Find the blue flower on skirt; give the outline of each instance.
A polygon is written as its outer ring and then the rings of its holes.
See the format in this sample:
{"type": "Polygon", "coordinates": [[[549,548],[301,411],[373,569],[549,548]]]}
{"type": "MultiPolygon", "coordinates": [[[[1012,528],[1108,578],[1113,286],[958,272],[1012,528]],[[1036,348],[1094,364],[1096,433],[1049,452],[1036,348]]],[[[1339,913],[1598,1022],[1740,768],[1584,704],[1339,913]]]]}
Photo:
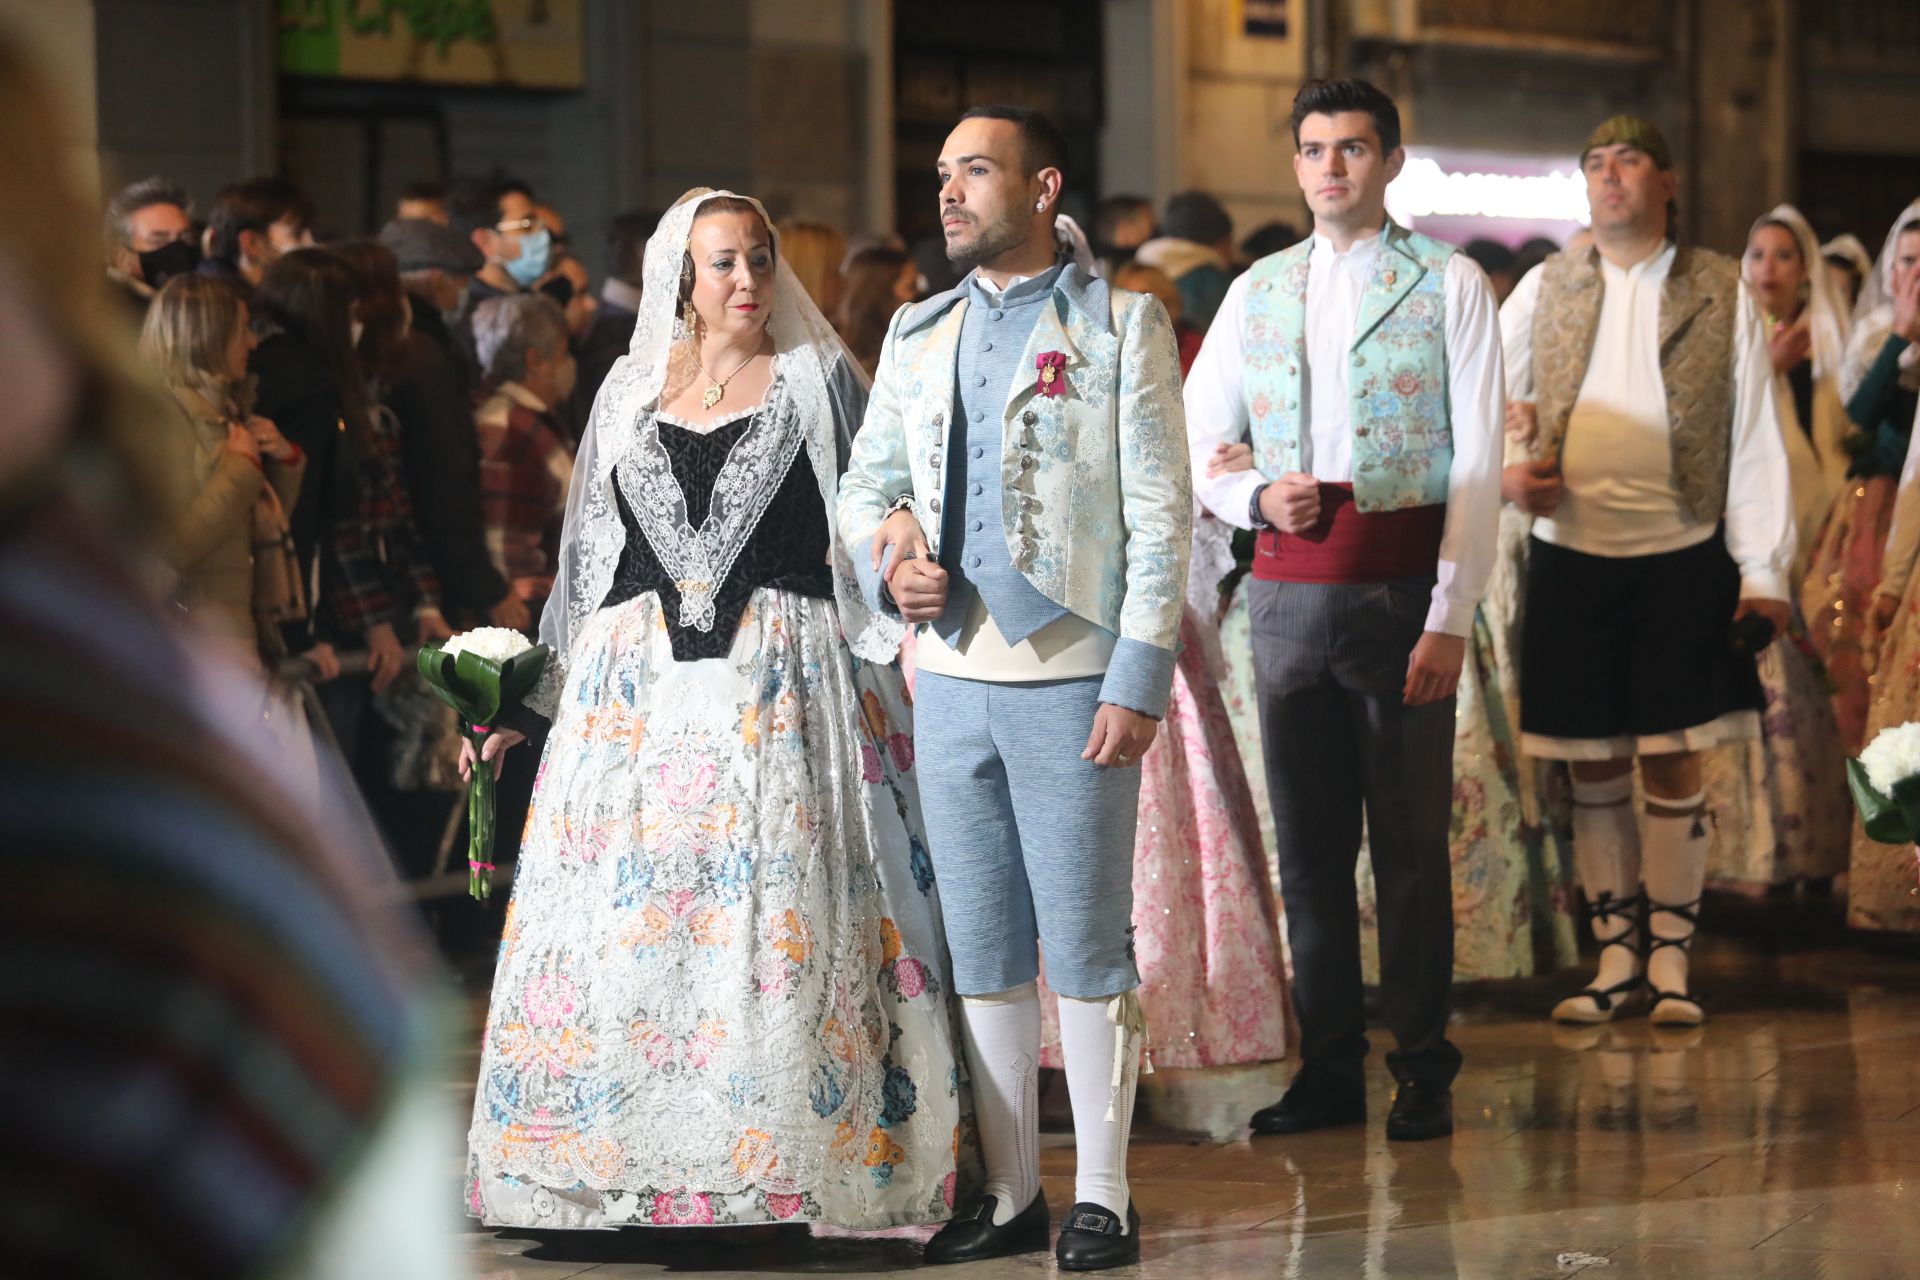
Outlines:
{"type": "Polygon", "coordinates": [[[650,859],[628,852],[619,859],[613,905],[625,909],[638,909],[643,906],[654,879],[655,869],[650,859]]]}
{"type": "Polygon", "coordinates": [[[907,1071],[897,1066],[890,1066],[885,1077],[882,1096],[883,1110],[878,1122],[881,1128],[890,1128],[907,1120],[917,1109],[917,1089],[907,1071]]]}
{"type": "Polygon", "coordinates": [[[930,857],[924,845],[918,836],[910,835],[910,869],[917,888],[924,895],[930,892],[934,884],[934,872],[930,857]]]}
{"type": "Polygon", "coordinates": [[[845,1099],[844,1087],[838,1078],[827,1065],[823,1064],[817,1068],[819,1077],[815,1082],[811,1094],[811,1106],[818,1116],[825,1118],[839,1110],[845,1099]]]}

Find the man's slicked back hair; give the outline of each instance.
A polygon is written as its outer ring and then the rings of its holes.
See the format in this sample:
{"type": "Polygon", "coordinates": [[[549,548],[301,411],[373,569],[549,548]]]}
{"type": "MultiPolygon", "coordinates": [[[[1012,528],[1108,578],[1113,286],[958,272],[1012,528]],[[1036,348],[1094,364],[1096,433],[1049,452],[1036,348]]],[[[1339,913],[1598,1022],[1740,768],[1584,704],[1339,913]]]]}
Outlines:
{"type": "Polygon", "coordinates": [[[1023,167],[1029,177],[1047,168],[1054,168],[1066,174],[1066,145],[1063,135],[1046,115],[1032,108],[1022,106],[998,104],[972,107],[960,119],[985,119],[1005,121],[1014,125],[1020,136],[1023,167]]]}
{"type": "Polygon", "coordinates": [[[1314,79],[1302,86],[1294,98],[1290,122],[1295,145],[1299,146],[1301,125],[1308,116],[1316,114],[1335,115],[1346,112],[1366,112],[1373,120],[1383,153],[1390,153],[1401,145],[1401,122],[1397,107],[1391,97],[1368,81],[1359,79],[1314,79]]]}

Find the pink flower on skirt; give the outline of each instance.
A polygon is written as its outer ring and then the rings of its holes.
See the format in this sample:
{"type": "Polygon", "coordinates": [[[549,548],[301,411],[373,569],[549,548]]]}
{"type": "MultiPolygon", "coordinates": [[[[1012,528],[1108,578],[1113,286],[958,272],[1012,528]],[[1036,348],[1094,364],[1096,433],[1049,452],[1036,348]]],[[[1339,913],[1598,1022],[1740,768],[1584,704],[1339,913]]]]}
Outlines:
{"type": "Polygon", "coordinates": [[[802,1208],[803,1198],[799,1195],[786,1195],[768,1194],[766,1198],[767,1209],[776,1220],[785,1220],[795,1215],[802,1208]]]}
{"type": "Polygon", "coordinates": [[[926,986],[924,969],[919,961],[904,956],[896,962],[895,971],[896,981],[901,995],[907,998],[919,997],[925,990],[926,986]]]}
{"type": "Polygon", "coordinates": [[[468,1190],[468,1208],[471,1214],[479,1216],[485,1212],[481,1194],[479,1178],[476,1176],[469,1179],[468,1190]]]}
{"type": "Polygon", "coordinates": [[[558,1028],[575,1007],[577,988],[574,982],[564,974],[545,974],[530,981],[525,989],[523,1000],[529,1021],[535,1026],[558,1028]]]}
{"type": "Polygon", "coordinates": [[[656,1225],[711,1225],[715,1221],[709,1196],[702,1193],[691,1194],[682,1191],[671,1193],[660,1193],[655,1196],[650,1220],[656,1225]]]}
{"type": "Polygon", "coordinates": [[[863,744],[861,748],[863,781],[869,784],[879,783],[883,777],[881,756],[874,746],[863,744]]]}
{"type": "Polygon", "coordinates": [[[957,1174],[953,1172],[949,1172],[942,1181],[942,1198],[946,1207],[952,1209],[955,1203],[957,1174]]]}
{"type": "Polygon", "coordinates": [[[909,735],[902,733],[894,733],[888,739],[888,748],[896,770],[900,772],[905,772],[911,769],[915,759],[913,741],[909,735]]]}

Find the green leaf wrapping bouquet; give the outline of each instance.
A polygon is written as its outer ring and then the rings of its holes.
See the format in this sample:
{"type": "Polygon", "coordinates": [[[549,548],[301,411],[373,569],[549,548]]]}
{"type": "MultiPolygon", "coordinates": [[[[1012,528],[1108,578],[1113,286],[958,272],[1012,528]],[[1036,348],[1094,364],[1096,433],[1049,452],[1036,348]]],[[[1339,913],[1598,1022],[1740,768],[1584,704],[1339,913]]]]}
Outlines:
{"type": "Polygon", "coordinates": [[[1860,758],[1848,762],[1849,784],[1867,836],[1880,843],[1920,845],[1920,723],[1910,722],[1882,730],[1862,752],[1860,758]]]}
{"type": "Polygon", "coordinates": [[[418,672],[460,718],[462,735],[472,744],[476,761],[468,780],[469,858],[469,890],[475,900],[490,898],[496,811],[494,770],[480,759],[485,740],[492,735],[501,711],[518,705],[539,681],[550,655],[549,649],[508,628],[486,627],[465,632],[440,645],[424,645],[417,657],[418,672]]]}

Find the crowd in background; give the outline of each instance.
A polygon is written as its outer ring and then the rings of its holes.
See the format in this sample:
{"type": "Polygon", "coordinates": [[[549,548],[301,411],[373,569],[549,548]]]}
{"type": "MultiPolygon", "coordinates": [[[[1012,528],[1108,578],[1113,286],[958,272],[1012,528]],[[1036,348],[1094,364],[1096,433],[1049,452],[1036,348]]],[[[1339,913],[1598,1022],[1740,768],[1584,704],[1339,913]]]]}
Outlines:
{"type": "MultiPolygon", "coordinates": [[[[180,186],[157,176],[120,190],[107,208],[107,274],[143,329],[143,348],[179,409],[172,460],[194,493],[168,543],[176,601],[280,678],[277,712],[300,729],[294,681],[313,681],[330,736],[356,773],[405,871],[420,871],[437,789],[452,787],[445,716],[410,674],[410,649],[479,624],[533,630],[550,589],[575,450],[600,387],[632,338],[654,210],[623,213],[610,223],[606,276],[597,286],[571,243],[565,213],[513,178],[408,186],[377,236],[318,243],[309,195],[280,177],[256,177],[221,190],[203,217],[180,186]]],[[[1798,215],[1784,206],[1756,223],[1743,269],[1768,318],[1782,414],[1810,460],[1795,497],[1804,542],[1801,647],[1825,667],[1840,744],[1856,752],[1868,727],[1905,719],[1905,703],[1873,709],[1869,678],[1900,617],[1920,521],[1894,518],[1914,411],[1920,235],[1891,234],[1878,264],[1852,234],[1819,245],[1798,215]]],[[[1103,274],[1120,286],[1157,295],[1175,322],[1184,367],[1192,359],[1231,281],[1253,261],[1298,242],[1298,230],[1276,220],[1240,236],[1220,200],[1191,190],[1164,202],[1117,194],[1098,201],[1087,232],[1103,274]]],[[[897,309],[957,282],[938,236],[916,243],[793,219],[779,226],[779,253],[870,374],[897,309]]],[[[1516,246],[1479,238],[1464,246],[1502,299],[1561,244],[1537,238],[1516,246]]],[[[502,832],[511,832],[531,776],[506,785],[502,832]]]]}

